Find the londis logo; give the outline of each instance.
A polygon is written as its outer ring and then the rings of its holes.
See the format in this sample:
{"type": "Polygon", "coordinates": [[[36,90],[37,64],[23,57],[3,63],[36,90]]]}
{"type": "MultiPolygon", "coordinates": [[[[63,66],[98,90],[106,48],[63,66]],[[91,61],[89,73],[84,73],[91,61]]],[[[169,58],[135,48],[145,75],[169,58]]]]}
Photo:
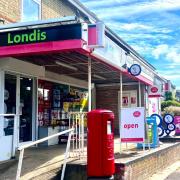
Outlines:
{"type": "Polygon", "coordinates": [[[142,114],[138,111],[135,111],[133,114],[134,117],[138,117],[142,114]]]}
{"type": "Polygon", "coordinates": [[[158,88],[156,87],[152,87],[151,90],[152,93],[154,93],[158,92],[158,88]]]}
{"type": "Polygon", "coordinates": [[[8,33],[8,44],[16,44],[27,43],[31,42],[42,41],[46,40],[47,36],[46,37],[46,32],[41,32],[41,30],[37,29],[39,30],[34,30],[33,32],[29,34],[30,33],[18,34],[14,35],[10,33],[8,33]]]}

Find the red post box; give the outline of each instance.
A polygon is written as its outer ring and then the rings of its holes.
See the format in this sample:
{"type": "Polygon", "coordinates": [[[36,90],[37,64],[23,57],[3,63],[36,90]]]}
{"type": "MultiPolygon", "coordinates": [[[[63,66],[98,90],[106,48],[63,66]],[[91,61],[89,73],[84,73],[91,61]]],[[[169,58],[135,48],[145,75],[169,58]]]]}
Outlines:
{"type": "Polygon", "coordinates": [[[114,158],[114,127],[113,123],[114,119],[114,115],[111,111],[105,110],[94,110],[90,112],[89,112],[87,117],[88,117],[87,125],[88,129],[88,134],[87,155],[87,173],[88,177],[109,177],[113,175],[115,171],[114,158]]]}

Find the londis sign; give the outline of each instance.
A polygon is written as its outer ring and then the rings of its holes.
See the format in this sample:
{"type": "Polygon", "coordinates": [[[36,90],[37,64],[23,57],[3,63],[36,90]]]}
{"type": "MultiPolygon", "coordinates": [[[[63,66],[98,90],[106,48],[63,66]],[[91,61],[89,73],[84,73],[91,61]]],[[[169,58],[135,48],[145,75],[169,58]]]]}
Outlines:
{"type": "Polygon", "coordinates": [[[17,34],[13,35],[13,34],[9,32],[7,35],[8,37],[7,41],[8,45],[15,44],[20,44],[25,43],[36,42],[45,41],[47,38],[47,33],[44,31],[39,30],[41,29],[36,29],[31,33],[25,33],[17,34]]]}
{"type": "Polygon", "coordinates": [[[74,39],[81,39],[82,35],[81,28],[81,24],[73,24],[69,25],[65,25],[53,26],[37,28],[21,30],[11,31],[11,30],[7,32],[0,32],[0,46],[9,46],[23,44],[37,43],[53,41],[67,40],[74,39]]]}

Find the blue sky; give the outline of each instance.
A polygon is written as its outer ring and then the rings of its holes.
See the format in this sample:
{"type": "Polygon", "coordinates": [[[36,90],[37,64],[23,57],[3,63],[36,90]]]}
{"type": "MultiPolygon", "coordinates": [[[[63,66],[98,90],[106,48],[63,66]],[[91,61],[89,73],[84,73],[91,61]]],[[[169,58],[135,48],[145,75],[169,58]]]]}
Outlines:
{"type": "Polygon", "coordinates": [[[130,45],[149,62],[154,65],[160,75],[162,75],[167,79],[171,80],[178,90],[180,87],[180,0],[81,0],[81,2],[99,17],[108,26],[130,45]]]}

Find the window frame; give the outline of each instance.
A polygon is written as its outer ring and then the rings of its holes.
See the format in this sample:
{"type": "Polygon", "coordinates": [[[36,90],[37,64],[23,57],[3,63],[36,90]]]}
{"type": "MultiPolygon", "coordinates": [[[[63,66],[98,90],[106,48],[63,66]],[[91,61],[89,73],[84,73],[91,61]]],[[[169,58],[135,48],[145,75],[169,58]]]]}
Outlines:
{"type": "MultiPolygon", "coordinates": [[[[42,19],[42,0],[30,0],[33,1],[38,4],[39,8],[39,16],[38,20],[34,20],[37,21],[42,19]]],[[[23,12],[24,8],[23,10],[24,0],[21,0],[21,13],[20,22],[26,22],[22,20],[23,16],[23,12]]]]}

